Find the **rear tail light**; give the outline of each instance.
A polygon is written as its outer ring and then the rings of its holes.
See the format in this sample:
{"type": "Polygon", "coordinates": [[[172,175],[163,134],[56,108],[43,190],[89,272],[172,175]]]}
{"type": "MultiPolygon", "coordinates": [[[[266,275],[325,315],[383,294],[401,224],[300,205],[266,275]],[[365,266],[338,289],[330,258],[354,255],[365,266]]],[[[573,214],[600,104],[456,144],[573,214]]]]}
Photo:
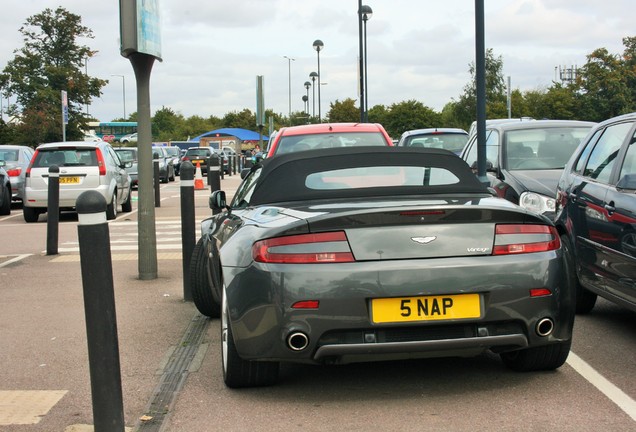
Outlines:
{"type": "Polygon", "coordinates": [[[7,170],[6,171],[8,176],[11,177],[18,177],[20,174],[22,170],[21,167],[17,167],[19,168],[14,168],[7,170]]]}
{"type": "Polygon", "coordinates": [[[27,168],[25,176],[28,177],[30,177],[31,170],[33,166],[33,165],[37,158],[39,154],[39,150],[35,150],[35,151],[27,168]]]}
{"type": "Polygon", "coordinates": [[[266,263],[285,263],[308,264],[355,262],[344,231],[296,235],[267,239],[256,242],[252,248],[252,254],[255,261],[266,263]]]}
{"type": "Polygon", "coordinates": [[[100,149],[98,148],[94,150],[96,151],[96,153],[99,170],[99,175],[102,176],[106,175],[106,166],[104,158],[102,153],[100,149]]]}
{"type": "Polygon", "coordinates": [[[542,252],[560,249],[560,239],[555,227],[544,225],[504,224],[496,226],[495,239],[495,244],[493,250],[493,255],[519,254],[526,253],[542,252]]]}

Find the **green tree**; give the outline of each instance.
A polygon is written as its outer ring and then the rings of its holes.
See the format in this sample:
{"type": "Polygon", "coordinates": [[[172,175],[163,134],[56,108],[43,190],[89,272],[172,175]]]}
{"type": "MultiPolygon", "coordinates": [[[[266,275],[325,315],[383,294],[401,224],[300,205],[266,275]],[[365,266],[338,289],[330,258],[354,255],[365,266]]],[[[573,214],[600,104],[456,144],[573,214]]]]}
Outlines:
{"type": "Polygon", "coordinates": [[[234,128],[241,128],[250,130],[254,130],[256,127],[256,114],[246,108],[239,112],[235,111],[227,113],[222,119],[221,123],[223,124],[223,127],[234,128]]]}
{"type": "Polygon", "coordinates": [[[102,88],[108,81],[91,77],[84,73],[83,68],[85,61],[97,53],[87,46],[78,44],[79,38],[93,38],[92,31],[81,24],[81,17],[72,13],[59,6],[55,11],[47,8],[43,12],[29,17],[19,30],[24,40],[24,46],[14,51],[15,55],[14,59],[8,62],[3,71],[3,92],[5,96],[13,95],[17,102],[10,107],[10,114],[16,116],[19,120],[15,137],[15,142],[32,145],[49,141],[62,140],[61,91],[66,91],[68,98],[69,122],[65,129],[69,140],[81,139],[87,118],[83,112],[83,107],[91,102],[92,98],[100,96],[102,88]]]}
{"type": "MultiPolygon", "coordinates": [[[[487,118],[507,118],[507,105],[506,86],[503,71],[503,61],[501,56],[495,57],[492,49],[487,49],[485,55],[486,106],[486,112],[487,118]]],[[[456,102],[451,106],[454,112],[446,116],[457,122],[459,126],[467,130],[476,117],[476,67],[474,61],[469,64],[470,81],[465,86],[462,94],[456,102]]]]}
{"type": "Polygon", "coordinates": [[[156,111],[151,121],[152,123],[152,135],[154,140],[161,141],[179,140],[177,133],[179,126],[184,123],[183,115],[177,113],[170,108],[163,106],[160,110],[156,111]]]}
{"type": "Polygon", "coordinates": [[[355,100],[351,98],[347,98],[341,102],[337,98],[335,102],[330,102],[330,109],[327,114],[328,122],[358,122],[360,119],[360,110],[355,105],[355,100]]]}
{"type": "Polygon", "coordinates": [[[441,115],[417,100],[412,100],[402,102],[393,104],[389,108],[385,121],[383,125],[391,137],[395,138],[399,138],[403,132],[409,130],[434,127],[439,125],[441,120],[441,115]]]}
{"type": "MultiPolygon", "coordinates": [[[[368,116],[369,122],[374,123],[379,123],[384,125],[388,118],[389,112],[388,108],[384,105],[379,104],[372,107],[368,110],[368,116]]],[[[358,119],[360,117],[358,114],[358,119]]]]}
{"type": "Polygon", "coordinates": [[[601,121],[630,111],[634,106],[631,96],[631,92],[628,86],[628,74],[623,61],[619,55],[611,54],[604,48],[599,48],[587,56],[587,62],[580,70],[576,81],[582,92],[582,109],[580,113],[581,118],[597,121],[601,121]]]}

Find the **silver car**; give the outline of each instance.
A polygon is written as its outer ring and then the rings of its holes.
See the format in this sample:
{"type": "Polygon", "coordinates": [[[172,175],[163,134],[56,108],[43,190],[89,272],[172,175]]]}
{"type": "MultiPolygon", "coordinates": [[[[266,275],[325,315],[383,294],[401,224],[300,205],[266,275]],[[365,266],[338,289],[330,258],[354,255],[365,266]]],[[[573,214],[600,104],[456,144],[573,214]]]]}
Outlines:
{"type": "Polygon", "coordinates": [[[27,169],[35,151],[31,147],[16,145],[0,145],[0,161],[4,161],[4,169],[6,170],[11,186],[11,195],[13,201],[22,201],[24,194],[24,187],[27,169]]]}
{"type": "Polygon", "coordinates": [[[107,203],[107,219],[115,219],[120,204],[123,212],[132,211],[131,194],[131,180],[126,170],[131,162],[123,163],[108,142],[79,142],[62,142],[43,144],[37,148],[26,174],[25,197],[23,204],[23,214],[26,222],[36,222],[40,214],[47,211],[48,203],[49,167],[56,165],[60,170],[59,210],[74,210],[78,196],[84,191],[94,190],[103,195],[107,203]]]}

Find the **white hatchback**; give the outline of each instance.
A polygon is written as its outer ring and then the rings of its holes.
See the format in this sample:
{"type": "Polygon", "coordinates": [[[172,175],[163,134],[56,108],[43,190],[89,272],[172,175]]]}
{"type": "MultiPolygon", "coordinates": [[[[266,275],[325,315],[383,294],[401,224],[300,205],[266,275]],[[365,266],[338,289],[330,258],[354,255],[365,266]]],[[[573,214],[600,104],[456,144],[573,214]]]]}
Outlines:
{"type": "Polygon", "coordinates": [[[23,203],[23,215],[26,222],[37,222],[40,214],[47,211],[48,205],[49,168],[54,165],[59,166],[59,210],[75,210],[76,200],[81,193],[88,190],[95,190],[104,196],[107,204],[107,219],[115,219],[120,204],[123,213],[132,211],[131,192],[131,179],[125,169],[130,163],[122,163],[110,144],[104,141],[98,142],[63,142],[44,144],[38,146],[26,173],[25,196],[23,203]]]}

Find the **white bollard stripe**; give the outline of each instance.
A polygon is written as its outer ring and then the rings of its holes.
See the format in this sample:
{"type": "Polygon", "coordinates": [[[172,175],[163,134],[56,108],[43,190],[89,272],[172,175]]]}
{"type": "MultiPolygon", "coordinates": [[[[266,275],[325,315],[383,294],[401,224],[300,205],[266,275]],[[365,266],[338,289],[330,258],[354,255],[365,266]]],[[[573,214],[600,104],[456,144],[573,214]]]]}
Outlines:
{"type": "Polygon", "coordinates": [[[181,187],[194,187],[194,180],[181,180],[180,183],[181,187]]]}
{"type": "Polygon", "coordinates": [[[60,176],[59,172],[49,172],[49,177],[60,177],[60,176]]]}
{"type": "Polygon", "coordinates": [[[104,211],[99,213],[88,213],[84,214],[80,213],[78,215],[78,221],[79,225],[95,225],[105,223],[107,222],[106,214],[104,211]]]}

